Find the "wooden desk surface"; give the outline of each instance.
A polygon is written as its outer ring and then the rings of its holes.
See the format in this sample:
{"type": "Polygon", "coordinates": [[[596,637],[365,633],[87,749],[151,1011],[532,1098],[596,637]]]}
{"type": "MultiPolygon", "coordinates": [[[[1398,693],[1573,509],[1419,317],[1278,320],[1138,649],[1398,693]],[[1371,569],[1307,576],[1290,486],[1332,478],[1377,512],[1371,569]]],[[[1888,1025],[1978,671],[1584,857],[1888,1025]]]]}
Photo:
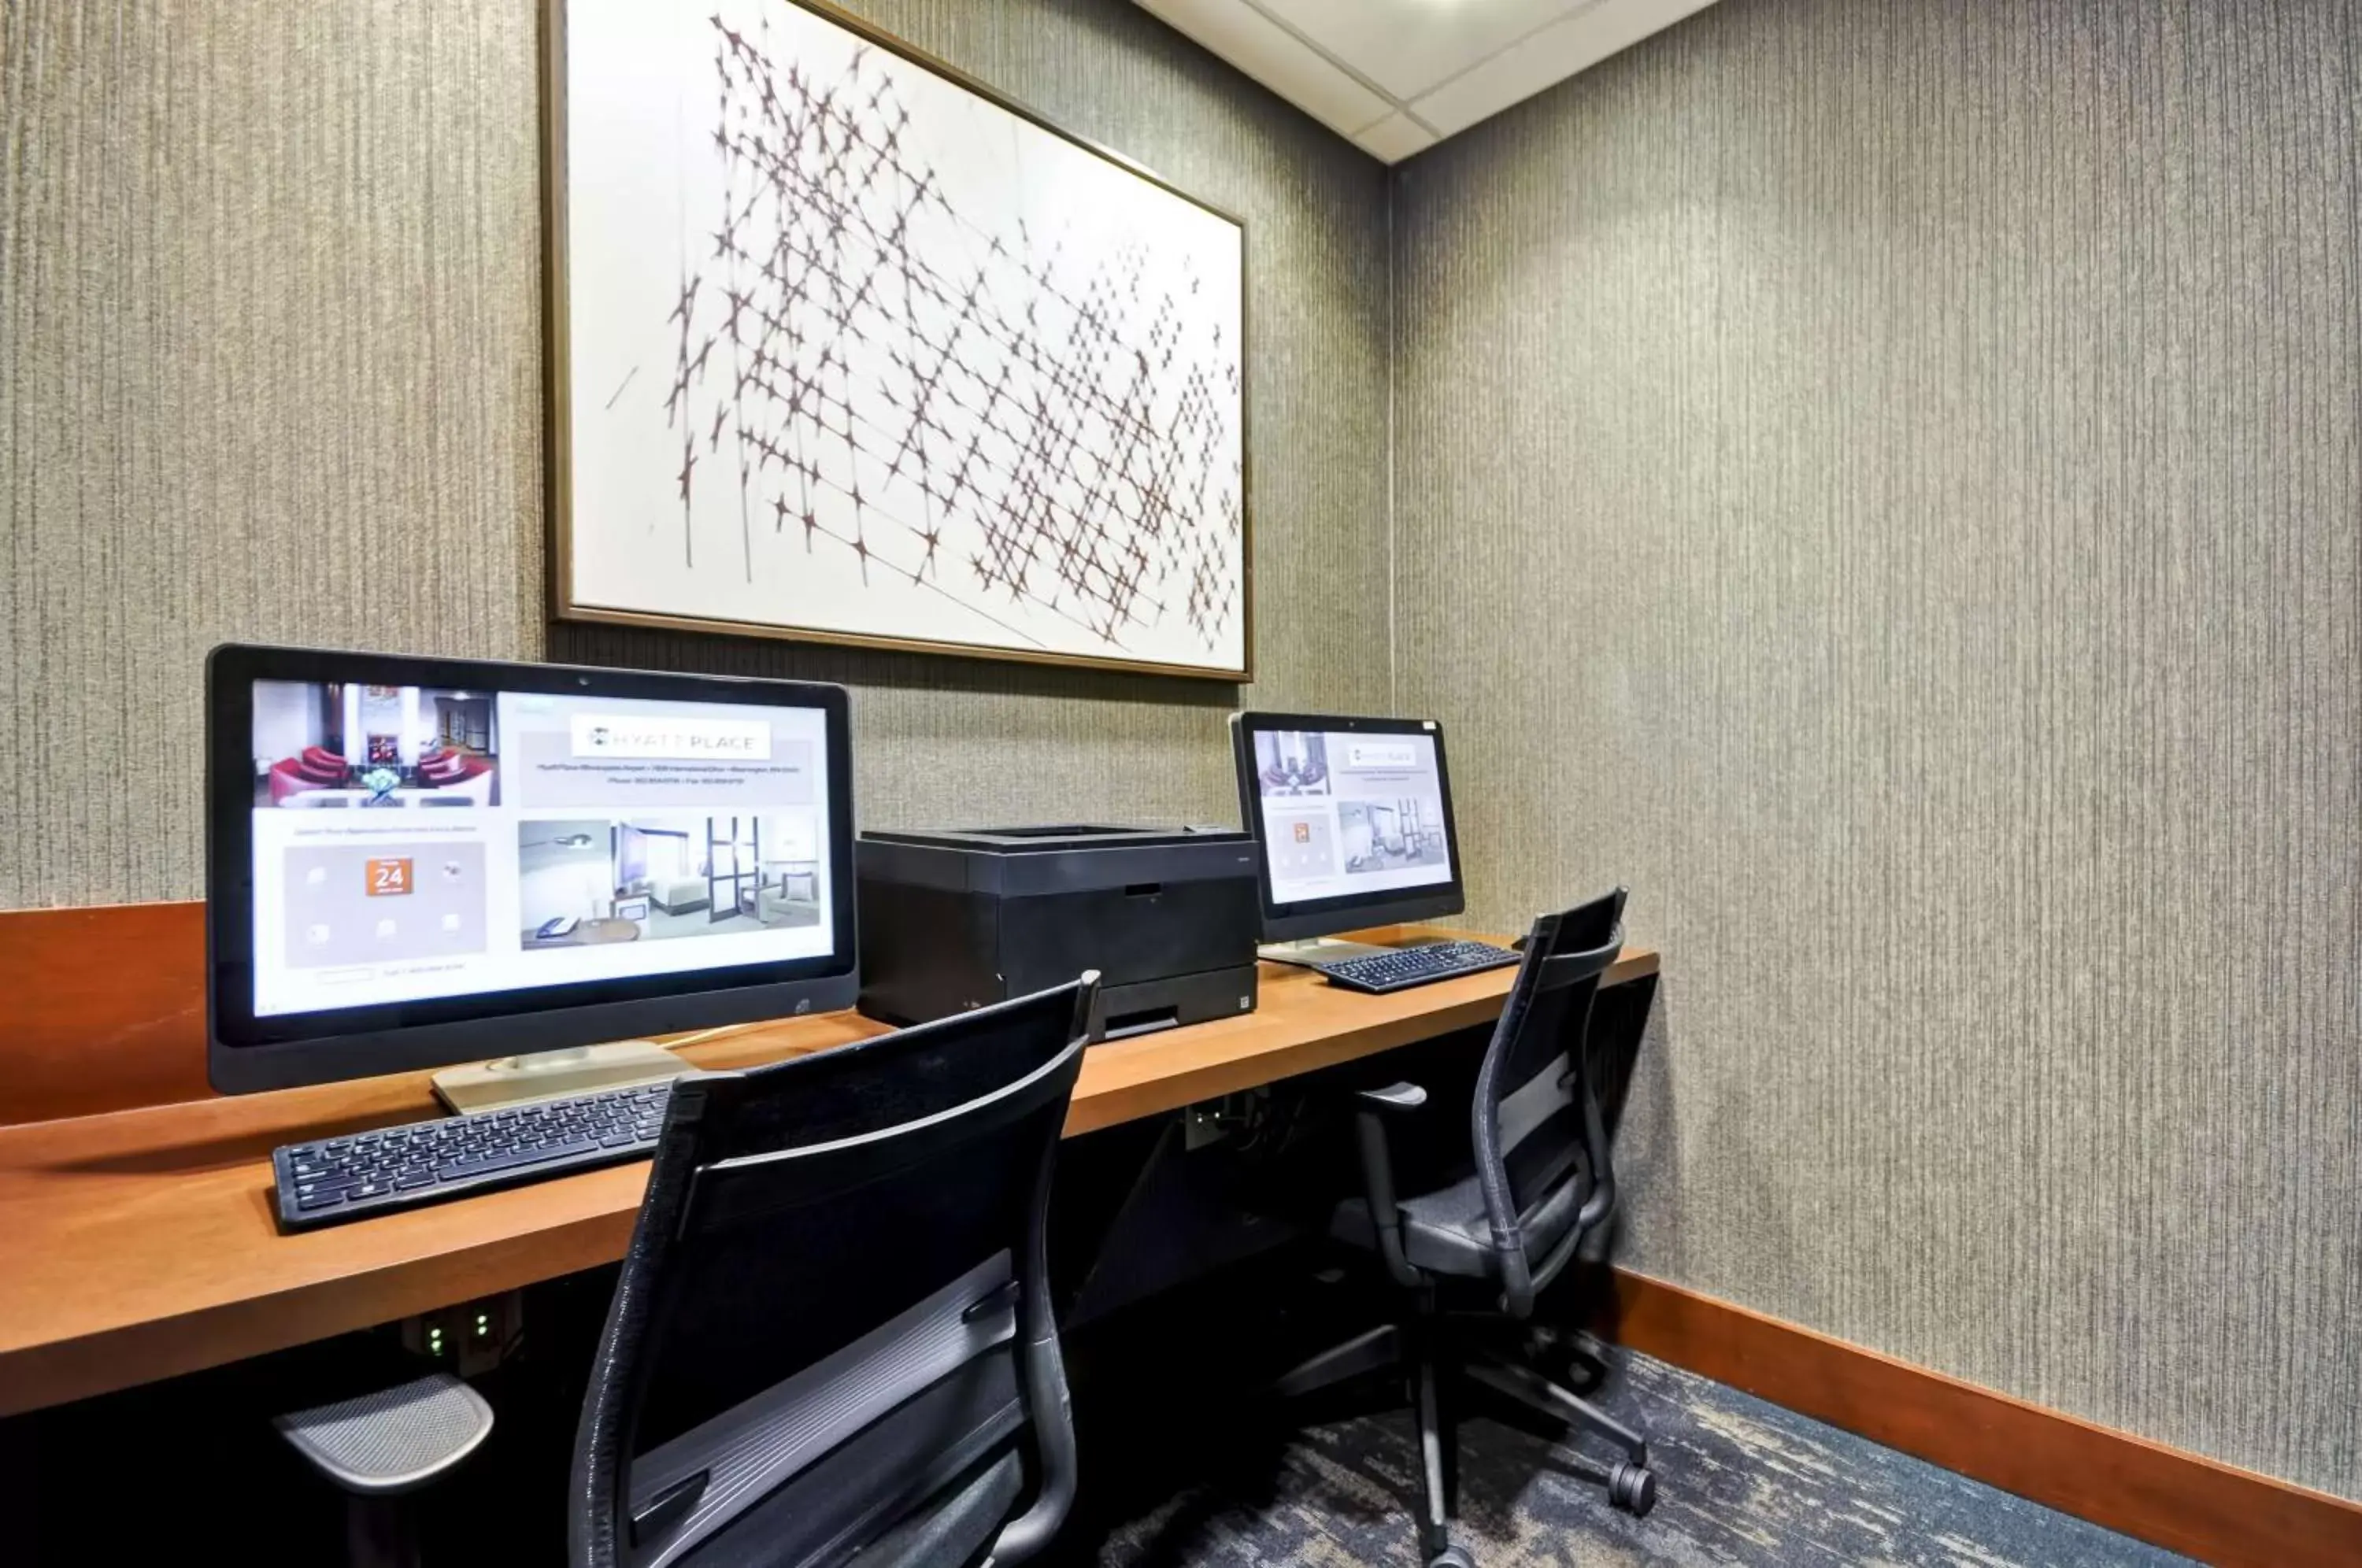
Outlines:
{"type": "MultiPolygon", "coordinates": [[[[370,1326],[620,1259],[625,1248],[649,1167],[641,1161],[291,1236],[274,1225],[270,1150],[283,1143],[436,1115],[426,1074],[412,1074],[237,1098],[223,1098],[0,1128],[0,1415],[61,1403],[370,1326]]],[[[1332,988],[1303,970],[1265,965],[1256,1013],[1091,1048],[1065,1129],[1070,1136],[1338,1064],[1496,1018],[1513,970],[1499,970],[1377,998],[1332,988]]],[[[682,1050],[696,1066],[717,1069],[774,1061],[879,1033],[881,1026],[846,1013],[756,1025],[682,1050]]],[[[1656,972],[1655,953],[1628,947],[1607,976],[1612,984],[1656,972]]]]}

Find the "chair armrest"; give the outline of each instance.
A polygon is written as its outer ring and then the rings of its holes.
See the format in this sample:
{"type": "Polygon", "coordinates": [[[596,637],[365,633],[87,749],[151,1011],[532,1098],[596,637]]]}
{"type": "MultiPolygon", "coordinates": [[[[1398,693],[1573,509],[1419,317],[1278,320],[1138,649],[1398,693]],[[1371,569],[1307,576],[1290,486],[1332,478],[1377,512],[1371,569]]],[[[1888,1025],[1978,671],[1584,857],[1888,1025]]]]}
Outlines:
{"type": "Polygon", "coordinates": [[[1360,1091],[1356,1098],[1361,1104],[1382,1110],[1396,1111],[1414,1110],[1423,1107],[1428,1099],[1423,1087],[1408,1082],[1399,1082],[1385,1088],[1360,1091]]]}
{"type": "Polygon", "coordinates": [[[1077,1489],[1078,1456],[1061,1348],[1054,1326],[1045,1321],[1032,1331],[1019,1346],[1019,1373],[1025,1386],[1039,1477],[1036,1496],[1024,1512],[1000,1528],[984,1562],[984,1568],[1010,1568],[1039,1554],[1057,1534],[1072,1507],[1077,1489]]]}
{"type": "Polygon", "coordinates": [[[1383,1088],[1361,1091],[1356,1097],[1356,1132],[1366,1198],[1379,1253],[1391,1276],[1408,1288],[1422,1285],[1422,1276],[1407,1263],[1402,1238],[1402,1219],[1396,1189],[1386,1119],[1416,1111],[1426,1104],[1426,1093],[1422,1087],[1404,1081],[1383,1088]]]}
{"type": "Polygon", "coordinates": [[[1587,1076],[1580,1066],[1571,1067],[1558,1079],[1560,1088],[1573,1090],[1582,1110],[1584,1152],[1593,1185],[1568,1234],[1576,1240],[1603,1221],[1615,1206],[1616,1186],[1602,1107],[1587,1076]]]}
{"type": "MultiPolygon", "coordinates": [[[[1047,1246],[1049,1199],[1059,1140],[1054,1135],[1045,1142],[1036,1179],[1019,1301],[1018,1372],[1033,1439],[1037,1495],[1023,1514],[1001,1527],[985,1560],[986,1568],[1007,1568],[1039,1554],[1057,1533],[1077,1493],[1078,1452],[1051,1292],[1047,1246]]],[[[1100,971],[1085,970],[1076,982],[1067,1039],[1077,1043],[1087,1039],[1099,991],[1100,971]]]]}

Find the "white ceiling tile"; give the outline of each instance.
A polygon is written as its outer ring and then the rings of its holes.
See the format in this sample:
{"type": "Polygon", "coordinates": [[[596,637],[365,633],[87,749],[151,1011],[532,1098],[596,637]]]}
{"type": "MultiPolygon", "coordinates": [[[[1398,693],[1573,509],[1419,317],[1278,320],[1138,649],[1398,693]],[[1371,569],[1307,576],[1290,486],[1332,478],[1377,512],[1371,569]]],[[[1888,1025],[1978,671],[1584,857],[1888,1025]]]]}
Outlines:
{"type": "Polygon", "coordinates": [[[1434,144],[1438,138],[1407,115],[1396,112],[1352,138],[1355,143],[1387,163],[1397,162],[1434,144]]]}
{"type": "Polygon", "coordinates": [[[1243,0],[1138,0],[1142,6],[1336,130],[1350,137],[1385,116],[1394,106],[1243,0]]]}
{"type": "Polygon", "coordinates": [[[1583,0],[1255,0],[1256,4],[1393,96],[1407,100],[1485,60],[1580,5],[1583,0]]]}
{"type": "Polygon", "coordinates": [[[1447,137],[1575,73],[1703,8],[1712,0],[1597,0],[1411,102],[1413,112],[1447,137]]]}

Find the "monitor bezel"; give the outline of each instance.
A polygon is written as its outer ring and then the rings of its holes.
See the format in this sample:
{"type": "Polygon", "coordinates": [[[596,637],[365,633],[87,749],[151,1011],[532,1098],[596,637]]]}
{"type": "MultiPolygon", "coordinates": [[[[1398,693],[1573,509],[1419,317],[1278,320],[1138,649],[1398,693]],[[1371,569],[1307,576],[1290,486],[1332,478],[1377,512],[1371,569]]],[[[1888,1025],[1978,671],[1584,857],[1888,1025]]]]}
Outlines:
{"type": "Polygon", "coordinates": [[[445,1066],[481,1059],[849,1008],[858,993],[849,697],[842,687],[821,683],[232,644],[214,648],[205,668],[205,786],[207,1072],[217,1091],[238,1093],[445,1066]],[[817,708],[826,715],[832,953],[816,957],[257,1018],[253,1007],[253,683],[261,680],[452,687],[513,692],[817,708]]]}
{"type": "Polygon", "coordinates": [[[1242,825],[1254,840],[1263,940],[1273,942],[1331,935],[1343,932],[1460,914],[1465,907],[1459,840],[1442,725],[1429,719],[1252,712],[1233,713],[1231,723],[1242,825]],[[1282,904],[1275,900],[1254,754],[1253,736],[1271,730],[1428,736],[1433,741],[1444,822],[1450,877],[1446,882],[1412,889],[1397,889],[1282,904]]]}

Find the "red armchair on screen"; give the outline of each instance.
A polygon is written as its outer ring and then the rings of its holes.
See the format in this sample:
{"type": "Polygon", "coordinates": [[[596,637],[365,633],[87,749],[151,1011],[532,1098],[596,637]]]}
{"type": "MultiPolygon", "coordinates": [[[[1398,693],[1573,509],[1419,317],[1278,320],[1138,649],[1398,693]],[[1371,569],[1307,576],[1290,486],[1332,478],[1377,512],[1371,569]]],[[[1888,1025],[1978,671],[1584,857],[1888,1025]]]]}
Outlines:
{"type": "Polygon", "coordinates": [[[494,765],[491,760],[469,753],[439,748],[422,755],[416,765],[416,774],[421,783],[437,790],[462,789],[490,804],[490,785],[469,788],[472,782],[491,772],[494,765]]]}
{"type": "Polygon", "coordinates": [[[348,768],[343,757],[313,745],[298,756],[275,763],[269,771],[270,796],[273,805],[283,804],[291,796],[316,790],[339,787],[345,783],[348,768]]]}

